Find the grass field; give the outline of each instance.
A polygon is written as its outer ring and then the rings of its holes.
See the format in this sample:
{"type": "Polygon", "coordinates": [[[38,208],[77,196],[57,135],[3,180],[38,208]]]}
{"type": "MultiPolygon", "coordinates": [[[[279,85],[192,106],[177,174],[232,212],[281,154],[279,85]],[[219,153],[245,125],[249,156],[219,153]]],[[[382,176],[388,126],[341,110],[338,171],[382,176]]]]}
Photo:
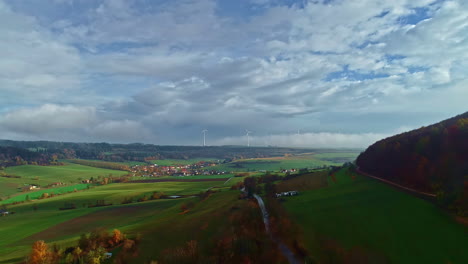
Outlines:
{"type": "Polygon", "coordinates": [[[149,162],[153,164],[157,164],[160,166],[167,166],[184,165],[188,165],[196,163],[202,161],[212,161],[217,160],[219,159],[211,158],[195,158],[193,159],[168,159],[156,160],[152,160],[149,162]]]}
{"type": "Polygon", "coordinates": [[[15,202],[20,202],[28,200],[28,199],[31,200],[40,198],[44,193],[51,194],[56,194],[54,195],[68,193],[81,190],[87,189],[89,185],[87,184],[77,184],[75,185],[67,186],[54,188],[44,189],[38,191],[26,192],[8,199],[1,201],[0,200],[0,204],[7,204],[15,202]]]}
{"type": "Polygon", "coordinates": [[[130,166],[140,165],[144,165],[148,164],[146,162],[132,161],[127,161],[123,162],[117,162],[123,164],[130,166]]]}
{"type": "MultiPolygon", "coordinates": [[[[150,227],[154,229],[160,219],[174,218],[168,224],[172,223],[180,217],[180,204],[188,200],[198,201],[200,198],[165,199],[122,205],[122,200],[129,197],[138,198],[155,192],[163,192],[167,195],[181,195],[196,194],[223,183],[219,182],[161,182],[159,183],[125,183],[111,184],[53,197],[15,205],[8,206],[8,210],[16,212],[15,214],[0,218],[0,263],[18,263],[29,252],[31,245],[35,240],[44,239],[48,243],[56,242],[63,246],[72,245],[81,233],[88,232],[97,227],[104,227],[108,229],[118,228],[130,234],[143,233],[147,230],[141,226],[150,227]],[[88,203],[93,203],[97,200],[104,200],[115,205],[109,207],[87,208],[88,203]],[[78,209],[62,211],[57,209],[66,203],[74,203],[78,209]],[[37,211],[33,210],[33,204],[37,207],[37,211]]],[[[220,200],[217,208],[225,206],[220,200]]],[[[235,195],[231,194],[230,197],[237,197],[237,191],[235,195]]],[[[165,244],[161,241],[155,243],[165,244]]]]}
{"type": "MultiPolygon", "coordinates": [[[[117,164],[125,165],[130,166],[141,165],[145,165],[149,164],[147,162],[135,161],[124,161],[120,162],[112,161],[108,161],[93,159],[84,159],[86,160],[100,162],[112,163],[117,164]]],[[[64,160],[62,161],[69,162],[74,160],[64,160]]]]}
{"type": "MultiPolygon", "coordinates": [[[[258,171],[262,170],[271,171],[278,171],[282,169],[292,169],[311,168],[315,168],[323,166],[336,165],[340,165],[344,162],[339,162],[324,160],[317,158],[315,154],[308,155],[302,155],[286,157],[263,158],[259,158],[238,160],[228,163],[220,164],[216,166],[208,168],[206,169],[210,169],[222,171],[232,171],[236,172],[247,171],[258,171]]],[[[330,159],[333,157],[342,159],[345,157],[339,156],[344,153],[323,153],[328,154],[327,158],[330,159]]],[[[352,158],[348,157],[347,160],[352,160],[352,158]]]]}
{"type": "Polygon", "coordinates": [[[381,263],[386,260],[392,263],[468,263],[468,252],[465,248],[468,244],[468,231],[466,227],[458,223],[450,216],[429,202],[414,197],[371,179],[359,175],[354,179],[343,170],[336,174],[336,182],[329,180],[328,186],[317,190],[301,192],[299,196],[286,198],[285,207],[297,224],[302,228],[306,245],[312,256],[322,261],[326,260],[333,261],[326,253],[325,245],[336,248],[341,248],[350,252],[364,252],[373,256],[374,263],[381,263]]]}
{"type": "MultiPolygon", "coordinates": [[[[158,177],[158,179],[173,179],[177,180],[192,179],[211,179],[226,178],[234,177],[235,174],[226,173],[228,174],[212,175],[201,175],[183,176],[170,176],[158,177]]],[[[144,179],[149,179],[146,177],[141,177],[144,179]]]]}
{"type": "Polygon", "coordinates": [[[22,178],[10,178],[0,177],[0,197],[6,198],[5,197],[19,193],[18,187],[20,188],[26,184],[37,184],[40,186],[44,186],[56,182],[62,182],[66,184],[75,184],[80,183],[81,179],[88,179],[92,177],[105,176],[111,174],[115,176],[124,175],[128,173],[124,171],[111,170],[92,167],[75,164],[67,164],[63,166],[44,166],[28,165],[9,167],[4,170],[5,173],[9,175],[16,175],[22,178]]]}
{"type": "Polygon", "coordinates": [[[313,155],[314,158],[324,161],[328,161],[338,163],[342,163],[351,162],[355,160],[360,153],[358,152],[328,152],[324,153],[318,153],[313,155]]]}

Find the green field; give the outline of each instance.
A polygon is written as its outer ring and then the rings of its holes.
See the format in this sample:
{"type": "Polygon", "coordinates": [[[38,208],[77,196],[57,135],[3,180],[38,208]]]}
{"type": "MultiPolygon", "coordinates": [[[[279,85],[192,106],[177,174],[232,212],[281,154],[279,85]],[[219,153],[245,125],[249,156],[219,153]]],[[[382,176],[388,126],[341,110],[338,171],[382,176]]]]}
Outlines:
{"type": "MultiPolygon", "coordinates": [[[[96,187],[86,190],[20,204],[8,206],[9,211],[15,211],[15,214],[0,218],[0,263],[18,263],[29,252],[31,245],[35,240],[44,239],[48,243],[56,242],[63,246],[72,245],[81,233],[88,232],[97,227],[104,227],[108,229],[118,228],[129,234],[143,233],[159,225],[159,220],[167,221],[169,216],[173,219],[164,223],[171,226],[177,219],[185,216],[180,216],[180,204],[188,200],[198,201],[198,198],[165,199],[122,205],[122,199],[130,197],[137,198],[157,192],[162,192],[168,195],[187,195],[201,193],[224,182],[160,182],[158,183],[119,183],[96,187]],[[104,200],[115,205],[109,207],[87,208],[88,203],[93,203],[97,200],[104,200]],[[62,211],[57,210],[66,203],[74,203],[78,209],[62,211]],[[37,207],[37,211],[33,210],[33,204],[37,207]]],[[[211,210],[218,208],[223,208],[226,204],[221,200],[211,210]]],[[[237,192],[229,194],[230,199],[237,199],[237,192]]],[[[161,235],[144,238],[149,240],[159,239],[161,235]]],[[[164,241],[155,241],[163,249],[164,241]]],[[[163,230],[168,230],[166,226],[163,230]]]]}
{"type": "MultiPolygon", "coordinates": [[[[212,175],[201,175],[183,176],[166,176],[156,178],[158,179],[172,179],[176,180],[201,179],[215,179],[226,178],[234,177],[235,174],[226,173],[228,174],[212,175]]],[[[149,179],[146,177],[141,177],[138,179],[149,179]]]]}
{"type": "Polygon", "coordinates": [[[132,161],[127,161],[123,162],[118,162],[116,163],[124,164],[130,166],[140,165],[144,165],[148,164],[146,162],[132,161]]]}
{"type": "Polygon", "coordinates": [[[158,164],[158,166],[167,166],[184,165],[188,165],[197,163],[201,161],[216,161],[219,159],[211,158],[196,158],[192,159],[169,159],[155,160],[151,160],[150,163],[154,164],[158,164]]]}
{"type": "Polygon", "coordinates": [[[127,172],[114,170],[104,169],[74,164],[67,164],[63,166],[48,166],[26,165],[9,167],[4,170],[5,174],[19,176],[22,178],[10,178],[0,177],[0,197],[4,198],[8,196],[20,193],[18,189],[27,184],[36,184],[40,186],[44,186],[56,182],[62,182],[66,184],[75,184],[80,183],[82,179],[88,179],[92,177],[96,178],[99,176],[107,176],[111,174],[114,176],[118,176],[127,174],[127,172]]]}
{"type": "Polygon", "coordinates": [[[44,193],[51,194],[55,194],[55,195],[73,192],[76,191],[87,189],[89,185],[87,184],[78,184],[74,185],[54,188],[44,189],[37,191],[26,192],[8,199],[1,201],[0,204],[7,204],[16,202],[20,202],[28,200],[32,200],[40,198],[44,193]]]}
{"type": "Polygon", "coordinates": [[[210,169],[221,171],[236,172],[249,171],[258,171],[262,170],[269,171],[278,171],[284,169],[292,169],[313,168],[322,167],[320,166],[338,165],[343,164],[337,162],[329,161],[318,159],[313,155],[301,155],[299,156],[286,157],[268,158],[258,158],[237,160],[229,163],[220,164],[206,169],[210,169]]]}
{"type": "Polygon", "coordinates": [[[337,261],[326,254],[330,248],[338,249],[356,255],[362,254],[371,256],[371,263],[417,263],[468,263],[468,252],[465,248],[468,244],[468,232],[467,228],[458,223],[449,215],[430,203],[394,189],[377,181],[357,175],[354,179],[342,169],[336,176],[337,182],[329,181],[329,186],[317,190],[301,192],[299,196],[286,198],[285,207],[297,224],[302,228],[304,240],[307,248],[312,256],[319,260],[337,261]]]}
{"type": "Polygon", "coordinates": [[[323,153],[318,153],[313,155],[314,158],[324,161],[328,161],[332,162],[341,163],[351,162],[355,160],[360,153],[358,152],[327,152],[323,153]]]}
{"type": "MultiPolygon", "coordinates": [[[[147,162],[135,161],[120,161],[122,162],[114,161],[101,160],[95,159],[82,159],[85,160],[100,162],[111,163],[125,165],[129,166],[142,165],[148,165],[148,163],[147,162]]],[[[62,161],[69,162],[73,162],[73,160],[64,160],[62,161]]]]}

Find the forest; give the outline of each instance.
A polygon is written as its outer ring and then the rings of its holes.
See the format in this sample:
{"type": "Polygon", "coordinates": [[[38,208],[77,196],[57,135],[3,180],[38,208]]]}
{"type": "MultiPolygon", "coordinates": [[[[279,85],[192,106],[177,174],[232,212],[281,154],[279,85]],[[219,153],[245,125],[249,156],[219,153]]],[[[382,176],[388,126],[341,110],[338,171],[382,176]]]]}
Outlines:
{"type": "MultiPolygon", "coordinates": [[[[116,162],[133,161],[147,162],[152,160],[171,159],[179,159],[186,160],[196,158],[211,158],[222,159],[227,162],[238,159],[272,157],[307,153],[316,151],[321,152],[328,151],[324,149],[317,150],[305,148],[263,147],[227,146],[166,146],[136,143],[130,144],[88,143],[55,142],[49,141],[22,141],[0,140],[0,166],[4,167],[37,163],[39,165],[53,165],[59,159],[85,159],[116,162]]],[[[335,149],[333,152],[340,151],[335,149]]],[[[345,152],[351,150],[342,150],[345,152]]]]}
{"type": "Polygon", "coordinates": [[[384,139],[373,144],[357,158],[357,164],[362,171],[381,178],[418,190],[435,194],[438,204],[455,211],[462,216],[466,216],[468,212],[468,161],[468,116],[468,112],[438,123],[384,139]]]}

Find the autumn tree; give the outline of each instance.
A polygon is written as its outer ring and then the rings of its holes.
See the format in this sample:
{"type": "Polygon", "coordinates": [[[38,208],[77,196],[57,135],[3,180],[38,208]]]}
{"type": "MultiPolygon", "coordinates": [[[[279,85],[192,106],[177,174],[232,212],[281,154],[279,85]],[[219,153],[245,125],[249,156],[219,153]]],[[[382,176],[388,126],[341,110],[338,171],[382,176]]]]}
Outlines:
{"type": "Polygon", "coordinates": [[[104,259],[104,255],[106,252],[105,248],[98,246],[96,249],[88,251],[85,258],[86,262],[86,263],[93,264],[100,264],[104,259]]]}
{"type": "Polygon", "coordinates": [[[47,264],[51,263],[50,254],[48,250],[48,246],[43,240],[39,240],[39,241],[34,242],[31,253],[28,260],[27,261],[28,264],[47,264]]]}
{"type": "Polygon", "coordinates": [[[112,235],[111,239],[111,243],[114,245],[118,245],[123,239],[124,237],[120,230],[116,229],[114,229],[112,235]]]}

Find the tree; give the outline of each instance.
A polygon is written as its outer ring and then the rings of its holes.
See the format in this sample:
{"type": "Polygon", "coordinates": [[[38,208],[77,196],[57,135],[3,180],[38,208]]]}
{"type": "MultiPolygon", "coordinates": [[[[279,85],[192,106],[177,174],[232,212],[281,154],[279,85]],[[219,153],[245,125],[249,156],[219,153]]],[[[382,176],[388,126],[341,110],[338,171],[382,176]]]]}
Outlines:
{"type": "Polygon", "coordinates": [[[80,260],[83,252],[80,247],[76,247],[73,251],[72,254],[74,261],[80,260]]]}
{"type": "Polygon", "coordinates": [[[50,259],[51,263],[58,263],[62,257],[63,253],[63,252],[58,245],[54,243],[52,247],[52,249],[50,253],[50,259]]]}
{"type": "Polygon", "coordinates": [[[252,177],[248,177],[244,179],[244,183],[245,189],[248,195],[248,196],[252,196],[255,192],[258,192],[257,179],[258,178],[252,177]]]}
{"type": "Polygon", "coordinates": [[[65,262],[66,264],[70,264],[74,263],[74,258],[72,254],[70,253],[68,253],[65,258],[65,262]]]}
{"type": "Polygon", "coordinates": [[[267,182],[266,184],[265,182],[264,188],[265,194],[270,197],[275,197],[275,195],[277,191],[276,185],[275,184],[271,182],[267,182]]]}
{"type": "Polygon", "coordinates": [[[123,239],[123,234],[118,229],[114,229],[113,232],[111,240],[114,245],[116,245],[120,243],[123,239]]]}
{"type": "Polygon", "coordinates": [[[80,238],[78,242],[78,248],[81,249],[87,250],[90,246],[89,239],[88,241],[88,236],[85,234],[81,234],[80,238]]]}
{"type": "Polygon", "coordinates": [[[48,245],[42,240],[41,240],[34,242],[34,243],[32,247],[32,251],[27,262],[29,264],[49,264],[50,262],[50,254],[48,250],[48,245]]]}
{"type": "Polygon", "coordinates": [[[88,251],[87,255],[86,256],[86,263],[95,264],[100,264],[104,257],[104,255],[106,252],[105,248],[104,248],[100,246],[93,250],[88,251]]]}

